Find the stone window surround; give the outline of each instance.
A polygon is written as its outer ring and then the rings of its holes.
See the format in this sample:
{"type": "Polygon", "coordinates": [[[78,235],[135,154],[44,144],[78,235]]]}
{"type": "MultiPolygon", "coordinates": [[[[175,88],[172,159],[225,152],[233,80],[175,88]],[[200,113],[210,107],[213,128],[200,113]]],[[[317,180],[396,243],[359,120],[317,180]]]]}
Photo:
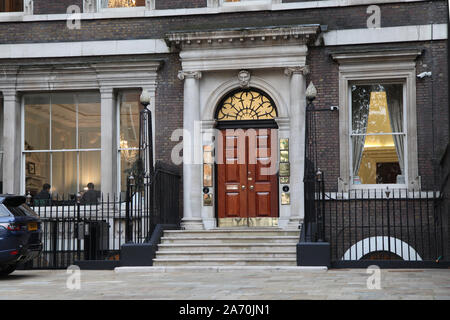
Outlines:
{"type": "MultiPolygon", "coordinates": [[[[273,11],[284,10],[294,10],[339,7],[356,6],[360,5],[367,6],[374,4],[406,3],[413,2],[424,2],[429,0],[370,0],[370,3],[365,0],[330,0],[308,1],[302,1],[287,3],[282,3],[281,0],[274,0],[270,3],[264,3],[260,2],[253,4],[251,2],[236,4],[231,3],[224,6],[220,5],[218,1],[223,0],[208,0],[207,7],[195,8],[165,9],[159,10],[155,10],[155,0],[147,0],[145,10],[141,7],[135,8],[112,8],[97,10],[97,0],[84,0],[83,5],[82,12],[79,16],[81,20],[90,19],[136,18],[141,17],[153,17],[174,16],[215,14],[229,12],[252,11],[269,10],[273,11]]],[[[33,15],[33,0],[23,0],[27,3],[24,12],[18,12],[0,13],[0,22],[43,21],[51,21],[66,20],[72,16],[66,13],[52,14],[45,14],[33,15]]]]}
{"type": "MultiPolygon", "coordinates": [[[[350,121],[349,111],[350,107],[349,94],[349,83],[353,81],[382,80],[399,80],[404,81],[406,94],[405,99],[406,121],[406,128],[407,135],[405,167],[407,171],[407,188],[411,191],[417,191],[421,189],[421,180],[418,174],[417,137],[416,94],[416,66],[415,59],[422,53],[421,50],[403,50],[397,51],[393,50],[391,51],[348,53],[335,53],[330,56],[339,64],[339,136],[340,150],[348,150],[348,152],[340,152],[340,176],[338,179],[338,192],[347,191],[351,189],[358,189],[373,188],[373,185],[352,185],[351,181],[350,166],[350,148],[349,131],[350,121]]],[[[401,188],[406,186],[391,184],[392,188],[401,188]]]]}
{"type": "MultiPolygon", "coordinates": [[[[22,139],[24,134],[23,127],[22,94],[37,92],[68,91],[99,90],[101,97],[101,178],[102,192],[114,194],[117,190],[116,165],[118,149],[116,141],[116,95],[118,90],[125,89],[144,89],[150,92],[151,100],[150,109],[154,115],[157,72],[160,66],[160,61],[143,59],[139,61],[123,61],[119,63],[77,63],[60,65],[56,64],[23,66],[16,65],[4,66],[4,78],[0,79],[0,89],[4,99],[4,125],[3,129],[4,147],[3,175],[4,179],[3,192],[25,194],[22,139]]],[[[154,131],[155,117],[152,117],[154,131]]]]}

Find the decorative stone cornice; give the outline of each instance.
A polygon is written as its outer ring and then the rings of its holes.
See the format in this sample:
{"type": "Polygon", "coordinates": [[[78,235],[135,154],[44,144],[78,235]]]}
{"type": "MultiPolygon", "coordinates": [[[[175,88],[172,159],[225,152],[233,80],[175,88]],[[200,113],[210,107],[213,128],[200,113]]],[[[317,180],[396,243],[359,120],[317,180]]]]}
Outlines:
{"type": "Polygon", "coordinates": [[[202,75],[202,73],[198,71],[179,71],[178,73],[178,77],[180,80],[184,80],[187,78],[192,78],[197,80],[201,79],[202,75]]]}
{"type": "Polygon", "coordinates": [[[407,61],[412,61],[422,54],[422,50],[418,49],[411,50],[387,50],[371,51],[337,52],[331,54],[332,59],[336,61],[340,64],[346,64],[374,62],[380,62],[407,61]]]}
{"type": "Polygon", "coordinates": [[[0,66],[0,91],[5,90],[23,91],[50,90],[75,90],[107,88],[122,88],[151,87],[156,88],[157,71],[160,66],[161,61],[149,60],[143,60],[115,62],[97,62],[52,64],[44,65],[39,64],[0,66]]]}
{"type": "Polygon", "coordinates": [[[309,67],[305,65],[306,66],[291,67],[285,68],[284,72],[286,76],[290,76],[293,74],[301,74],[305,76],[308,74],[309,74],[309,67]]]}
{"type": "Polygon", "coordinates": [[[226,29],[207,31],[177,32],[170,33],[166,35],[166,41],[170,47],[177,49],[202,48],[227,47],[235,47],[247,45],[256,45],[299,44],[306,44],[313,43],[320,31],[320,25],[295,25],[291,26],[272,27],[254,28],[226,29]]]}

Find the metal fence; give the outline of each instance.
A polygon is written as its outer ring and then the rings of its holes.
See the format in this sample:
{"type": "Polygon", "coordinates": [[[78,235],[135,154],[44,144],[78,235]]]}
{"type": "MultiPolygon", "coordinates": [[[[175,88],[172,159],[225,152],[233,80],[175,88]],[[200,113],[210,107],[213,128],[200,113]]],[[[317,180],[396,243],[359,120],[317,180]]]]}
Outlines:
{"type": "Polygon", "coordinates": [[[121,245],[127,242],[141,243],[149,240],[156,225],[162,223],[167,223],[179,225],[180,220],[179,197],[179,187],[180,175],[177,168],[157,161],[155,168],[153,188],[149,187],[152,181],[150,176],[144,177],[142,181],[137,181],[135,185],[131,185],[125,194],[113,195],[104,195],[95,203],[84,203],[79,199],[66,199],[62,197],[54,196],[52,200],[44,202],[32,200],[30,205],[40,217],[43,243],[43,252],[39,257],[27,263],[23,268],[32,269],[66,268],[78,260],[118,260],[120,252],[121,245]]]}
{"type": "Polygon", "coordinates": [[[351,267],[364,266],[371,263],[375,260],[381,261],[385,264],[404,266],[415,266],[436,265],[444,260],[444,242],[448,231],[443,223],[443,217],[449,213],[443,211],[440,205],[442,199],[437,192],[413,192],[406,190],[395,189],[395,190],[385,189],[381,190],[353,190],[349,192],[333,193],[326,193],[325,198],[316,200],[323,209],[323,228],[324,240],[331,244],[331,253],[332,267],[351,267]]]}

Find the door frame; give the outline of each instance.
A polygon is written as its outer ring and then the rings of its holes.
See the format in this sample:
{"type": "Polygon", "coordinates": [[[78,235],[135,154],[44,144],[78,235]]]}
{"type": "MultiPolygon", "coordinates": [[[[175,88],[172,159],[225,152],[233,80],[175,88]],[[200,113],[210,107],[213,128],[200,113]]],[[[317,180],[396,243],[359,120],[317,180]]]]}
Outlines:
{"type": "MultiPolygon", "coordinates": [[[[278,212],[276,218],[248,218],[246,224],[239,223],[222,226],[219,225],[219,206],[217,205],[219,196],[218,187],[218,166],[217,161],[214,161],[214,203],[216,204],[214,207],[214,215],[217,222],[217,228],[238,227],[278,227],[278,221],[280,217],[280,203],[279,190],[278,155],[277,157],[277,162],[276,185],[278,199],[277,200],[278,212]]],[[[214,128],[219,130],[230,129],[277,129],[277,135],[279,127],[275,119],[264,119],[260,120],[241,120],[215,121],[214,128]]],[[[276,141],[280,140],[278,136],[276,141]]],[[[276,152],[279,153],[277,148],[276,152]]]]}

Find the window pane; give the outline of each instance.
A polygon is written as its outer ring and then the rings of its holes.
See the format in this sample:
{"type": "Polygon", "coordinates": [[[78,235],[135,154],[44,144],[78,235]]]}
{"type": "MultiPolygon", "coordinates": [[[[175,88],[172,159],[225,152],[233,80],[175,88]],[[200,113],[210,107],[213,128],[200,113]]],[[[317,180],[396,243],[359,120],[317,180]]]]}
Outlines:
{"type": "Polygon", "coordinates": [[[357,148],[361,141],[354,141],[362,138],[357,136],[352,137],[352,144],[356,150],[353,153],[353,162],[354,184],[368,184],[405,183],[404,169],[404,136],[398,135],[383,135],[381,136],[367,136],[364,142],[364,146],[360,155],[357,148]]]}
{"type": "Polygon", "coordinates": [[[121,191],[124,192],[126,191],[127,177],[128,177],[135,162],[138,158],[138,150],[122,150],[120,154],[121,156],[120,171],[121,187],[121,191]]]}
{"type": "Polygon", "coordinates": [[[80,174],[79,172],[80,181],[79,190],[84,191],[88,184],[93,182],[95,190],[101,190],[101,172],[100,151],[90,151],[88,152],[80,152],[79,158],[80,160],[80,174]]]}
{"type": "Polygon", "coordinates": [[[134,7],[145,6],[145,0],[102,0],[102,7],[105,8],[111,8],[130,7],[134,7]]]}
{"type": "Polygon", "coordinates": [[[386,85],[376,84],[374,85],[354,85],[351,87],[352,93],[352,134],[378,133],[403,132],[403,84],[392,84],[386,85]]]}
{"type": "Polygon", "coordinates": [[[26,189],[26,193],[30,192],[33,196],[39,193],[45,183],[51,183],[50,178],[50,153],[28,153],[25,155],[26,161],[25,173],[26,189]]]}
{"type": "Polygon", "coordinates": [[[0,0],[0,12],[22,12],[23,10],[23,0],[0,0]]]}
{"type": "Polygon", "coordinates": [[[78,118],[79,134],[79,148],[83,149],[96,148],[101,148],[101,118],[100,93],[84,93],[77,95],[78,99],[78,110],[79,114],[78,118]]]}
{"type": "Polygon", "coordinates": [[[70,149],[76,149],[76,103],[75,94],[71,93],[57,93],[51,95],[51,104],[52,102],[51,111],[51,133],[52,137],[51,146],[51,150],[70,149]]]}
{"type": "Polygon", "coordinates": [[[25,150],[49,150],[50,148],[50,96],[47,94],[32,94],[30,95],[25,95],[25,150]]]}
{"type": "Polygon", "coordinates": [[[139,101],[140,101],[140,91],[126,91],[119,95],[120,103],[120,148],[139,148],[139,132],[140,110],[143,108],[139,101]]]}
{"type": "Polygon", "coordinates": [[[58,196],[60,198],[68,198],[69,195],[73,195],[77,193],[77,152],[56,152],[52,154],[52,189],[54,197],[58,196]]]}

